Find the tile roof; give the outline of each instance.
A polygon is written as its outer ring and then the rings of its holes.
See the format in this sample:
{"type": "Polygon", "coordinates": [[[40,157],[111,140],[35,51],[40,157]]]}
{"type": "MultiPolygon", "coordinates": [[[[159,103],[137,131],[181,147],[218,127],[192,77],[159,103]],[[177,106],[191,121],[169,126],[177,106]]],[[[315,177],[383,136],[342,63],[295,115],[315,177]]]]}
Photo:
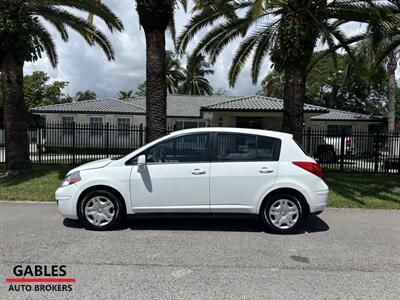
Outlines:
{"type": "Polygon", "coordinates": [[[125,101],[109,98],[105,98],[103,99],[96,99],[69,103],[44,106],[42,106],[31,109],[31,112],[36,113],[107,113],[130,114],[144,114],[145,110],[141,107],[125,101]]]}
{"type": "MultiPolygon", "coordinates": [[[[275,98],[268,97],[257,95],[253,96],[237,98],[229,101],[203,107],[203,110],[208,111],[229,111],[233,110],[238,111],[283,111],[283,100],[275,98]]],[[[304,104],[304,112],[329,112],[326,108],[318,106],[308,104],[304,104]]]]}
{"type": "Polygon", "coordinates": [[[333,109],[329,109],[329,112],[327,113],[311,117],[312,120],[317,121],[382,121],[383,118],[381,117],[376,116],[357,113],[333,109]]]}
{"type": "MultiPolygon", "coordinates": [[[[228,101],[238,98],[233,96],[202,96],[180,95],[167,95],[167,117],[192,117],[197,118],[201,117],[201,108],[203,107],[228,101]]],[[[138,97],[127,100],[128,102],[141,107],[145,110],[145,97],[138,97]]]]}
{"type": "MultiPolygon", "coordinates": [[[[274,98],[256,95],[244,97],[240,96],[202,96],[180,95],[168,95],[167,100],[167,116],[178,118],[201,118],[201,111],[283,111],[283,100],[274,98]]],[[[32,108],[30,112],[37,113],[88,113],[123,114],[146,114],[145,97],[134,97],[126,100],[119,100],[111,98],[107,98],[60,104],[51,105],[32,108]]],[[[329,120],[336,121],[381,121],[382,118],[373,116],[326,108],[308,104],[304,104],[304,112],[323,113],[310,119],[317,121],[329,120]]]]}

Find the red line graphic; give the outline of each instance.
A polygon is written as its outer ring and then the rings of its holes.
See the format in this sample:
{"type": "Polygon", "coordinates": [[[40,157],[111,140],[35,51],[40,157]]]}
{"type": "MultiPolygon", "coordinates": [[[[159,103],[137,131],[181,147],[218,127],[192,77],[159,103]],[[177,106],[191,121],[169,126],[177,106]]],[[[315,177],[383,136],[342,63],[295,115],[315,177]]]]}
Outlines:
{"type": "Polygon", "coordinates": [[[6,278],[6,283],[67,283],[76,282],[76,279],[74,278],[6,278]]]}

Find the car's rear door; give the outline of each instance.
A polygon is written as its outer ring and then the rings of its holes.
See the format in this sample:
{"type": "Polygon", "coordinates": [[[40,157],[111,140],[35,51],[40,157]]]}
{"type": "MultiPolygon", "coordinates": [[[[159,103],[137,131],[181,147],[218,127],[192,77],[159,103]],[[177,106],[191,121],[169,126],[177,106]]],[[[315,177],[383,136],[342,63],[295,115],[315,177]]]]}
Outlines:
{"type": "Polygon", "coordinates": [[[281,142],[279,139],[263,136],[234,133],[222,133],[218,132],[214,138],[214,153],[210,173],[210,207],[212,212],[241,213],[254,213],[258,202],[263,193],[273,186],[277,175],[279,160],[279,155],[281,142]]]}
{"type": "Polygon", "coordinates": [[[137,173],[137,166],[133,166],[130,182],[132,204],[135,212],[210,212],[209,207],[209,185],[210,163],[209,149],[210,141],[210,133],[200,133],[196,134],[187,134],[169,139],[153,146],[143,153],[146,157],[146,169],[137,173]]]}

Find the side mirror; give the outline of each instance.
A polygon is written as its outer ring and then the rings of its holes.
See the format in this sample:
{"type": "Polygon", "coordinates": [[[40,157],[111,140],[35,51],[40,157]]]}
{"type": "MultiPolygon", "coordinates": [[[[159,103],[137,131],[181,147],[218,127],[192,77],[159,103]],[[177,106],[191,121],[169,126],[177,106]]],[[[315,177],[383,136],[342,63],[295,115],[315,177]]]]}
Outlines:
{"type": "Polygon", "coordinates": [[[138,165],[137,163],[138,167],[138,172],[141,172],[145,170],[146,166],[146,156],[144,155],[140,155],[138,158],[138,165]]]}

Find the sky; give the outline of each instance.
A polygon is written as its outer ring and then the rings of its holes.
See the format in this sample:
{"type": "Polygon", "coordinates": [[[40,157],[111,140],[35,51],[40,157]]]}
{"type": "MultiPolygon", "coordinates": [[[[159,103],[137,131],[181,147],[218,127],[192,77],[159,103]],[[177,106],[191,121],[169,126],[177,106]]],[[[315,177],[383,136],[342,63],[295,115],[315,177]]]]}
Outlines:
{"type": "MultiPolygon", "coordinates": [[[[95,18],[95,25],[104,31],[112,43],[115,53],[115,61],[108,61],[99,47],[91,47],[78,35],[70,30],[70,38],[68,43],[64,43],[57,32],[51,26],[47,26],[55,39],[59,57],[59,63],[56,69],[52,68],[46,56],[36,62],[26,63],[24,70],[26,74],[36,71],[44,71],[48,73],[51,80],[68,81],[69,85],[64,92],[74,96],[77,91],[91,90],[96,92],[98,98],[107,97],[115,97],[120,90],[131,90],[136,91],[138,85],[145,81],[145,41],[144,32],[140,27],[138,16],[135,7],[134,0],[103,0],[123,22],[125,30],[121,32],[110,33],[101,20],[95,18]]],[[[249,95],[254,94],[261,89],[260,80],[270,72],[271,64],[269,60],[265,60],[258,85],[253,85],[250,76],[250,64],[246,65],[238,79],[235,88],[229,88],[227,76],[232,56],[240,42],[234,41],[219,56],[213,67],[215,74],[207,76],[215,90],[221,88],[226,90],[232,95],[249,95]]],[[[181,32],[190,17],[190,12],[185,13],[180,6],[176,11],[175,18],[177,33],[181,32]]],[[[173,49],[172,38],[167,33],[167,49],[173,49]]],[[[361,30],[358,25],[352,25],[346,31],[357,31],[361,30]]],[[[199,38],[195,38],[189,46],[194,46],[199,38]]]]}

